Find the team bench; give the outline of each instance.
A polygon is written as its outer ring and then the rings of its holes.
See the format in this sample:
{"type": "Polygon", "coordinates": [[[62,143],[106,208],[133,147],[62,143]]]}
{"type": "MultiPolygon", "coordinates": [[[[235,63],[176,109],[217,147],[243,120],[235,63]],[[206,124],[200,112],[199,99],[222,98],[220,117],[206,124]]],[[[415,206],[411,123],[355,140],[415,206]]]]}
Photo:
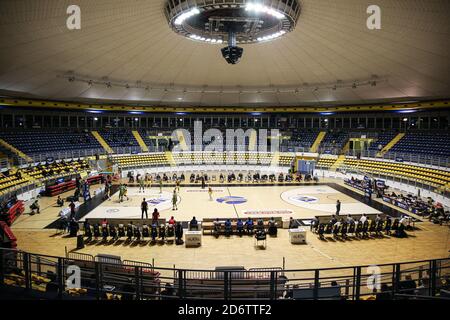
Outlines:
{"type": "MultiPolygon", "coordinates": [[[[141,227],[144,225],[152,226],[152,219],[129,218],[107,218],[108,224],[111,225],[116,226],[116,227],[121,224],[125,226],[127,226],[131,221],[137,227],[141,227]]],[[[101,225],[103,218],[87,218],[88,223],[92,226],[96,224],[101,225]]],[[[165,225],[166,223],[166,219],[164,218],[159,218],[158,221],[158,225],[165,225]]],[[[81,230],[84,230],[84,223],[80,222],[80,226],[81,230]]]]}
{"type": "MultiPolygon", "coordinates": [[[[202,229],[204,235],[213,235],[214,227],[214,222],[218,218],[204,218],[202,222],[202,229]]],[[[263,219],[264,225],[264,229],[268,230],[270,217],[260,217],[256,218],[252,217],[254,224],[254,229],[256,228],[259,218],[263,219]]],[[[224,227],[225,221],[229,218],[219,218],[220,226],[220,233],[225,233],[225,225],[224,227]]],[[[237,224],[238,218],[230,218],[233,233],[237,231],[237,224]]],[[[282,217],[274,217],[275,222],[277,227],[280,228],[282,227],[282,217]]],[[[248,217],[242,218],[242,222],[245,223],[248,217]]],[[[244,231],[246,229],[244,224],[244,231]]]]}
{"type": "MultiPolygon", "coordinates": [[[[334,215],[325,215],[321,216],[317,216],[314,218],[318,219],[320,225],[321,224],[325,224],[329,223],[333,216],[334,215]]],[[[362,216],[362,214],[351,214],[351,216],[355,221],[359,221],[359,220],[362,216]]],[[[368,219],[373,220],[377,217],[377,214],[365,214],[368,219]]],[[[343,217],[345,221],[346,220],[348,216],[348,214],[338,214],[340,215],[335,217],[339,220],[343,217]]],[[[386,219],[386,214],[382,213],[379,213],[380,217],[384,220],[386,219]]]]}

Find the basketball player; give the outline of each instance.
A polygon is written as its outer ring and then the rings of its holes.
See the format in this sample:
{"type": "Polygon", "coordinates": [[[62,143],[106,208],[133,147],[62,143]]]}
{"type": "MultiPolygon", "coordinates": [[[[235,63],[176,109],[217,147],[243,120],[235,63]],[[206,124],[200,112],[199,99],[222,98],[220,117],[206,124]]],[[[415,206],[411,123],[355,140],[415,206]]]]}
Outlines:
{"type": "Polygon", "coordinates": [[[176,188],[177,192],[180,192],[180,179],[177,179],[176,182],[176,188]]]}
{"type": "Polygon", "coordinates": [[[161,195],[162,191],[163,183],[161,177],[159,180],[160,193],[161,195]]]}
{"type": "Polygon", "coordinates": [[[124,191],[123,189],[123,198],[124,196],[127,200],[128,202],[129,200],[129,199],[127,195],[127,190],[128,192],[127,187],[127,186],[125,183],[123,186],[124,191]]]}
{"type": "Polygon", "coordinates": [[[120,184],[119,189],[119,202],[123,202],[124,189],[124,185],[122,184],[120,184]]]}
{"type": "Polygon", "coordinates": [[[139,194],[141,191],[141,189],[144,194],[145,190],[145,182],[143,177],[141,176],[139,180],[139,194]]]}
{"type": "Polygon", "coordinates": [[[209,196],[209,200],[212,201],[213,201],[213,196],[212,198],[213,191],[210,185],[208,189],[209,196]]]}
{"type": "Polygon", "coordinates": [[[177,197],[178,199],[176,189],[174,189],[172,200],[172,204],[173,206],[172,210],[178,210],[177,203],[177,197]]]}
{"type": "Polygon", "coordinates": [[[149,175],[148,184],[148,188],[151,189],[153,181],[153,177],[150,173],[149,175]]]}

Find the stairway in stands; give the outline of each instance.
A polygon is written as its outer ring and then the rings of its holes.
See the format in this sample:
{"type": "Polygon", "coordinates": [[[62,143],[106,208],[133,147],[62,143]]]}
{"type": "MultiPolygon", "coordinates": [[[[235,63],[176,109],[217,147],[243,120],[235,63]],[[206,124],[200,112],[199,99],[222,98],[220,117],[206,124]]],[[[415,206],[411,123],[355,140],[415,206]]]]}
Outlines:
{"type": "Polygon", "coordinates": [[[189,149],[185,140],[185,138],[182,131],[180,130],[176,130],[176,134],[178,139],[180,149],[184,151],[190,150],[189,149]]]}
{"type": "Polygon", "coordinates": [[[401,140],[405,135],[405,133],[398,133],[381,151],[377,153],[378,158],[379,157],[381,157],[385,154],[401,140]]]}
{"type": "Polygon", "coordinates": [[[2,139],[0,139],[0,145],[8,152],[18,156],[19,157],[27,161],[28,162],[33,162],[33,159],[27,155],[10,144],[4,140],[2,139]]]}
{"type": "Polygon", "coordinates": [[[278,167],[280,164],[280,152],[276,151],[278,152],[274,152],[270,163],[270,167],[278,167]]]}
{"type": "Polygon", "coordinates": [[[168,164],[173,167],[177,165],[176,164],[175,160],[171,151],[166,151],[165,154],[166,159],[168,164]]]}
{"type": "Polygon", "coordinates": [[[248,150],[251,151],[257,151],[257,134],[256,130],[251,130],[251,134],[249,140],[249,145],[248,150]]]}
{"type": "Polygon", "coordinates": [[[132,133],[139,145],[143,153],[144,152],[149,152],[148,146],[145,143],[138,131],[134,130],[133,129],[132,133]]]}
{"type": "Polygon", "coordinates": [[[102,136],[96,131],[91,131],[92,134],[97,140],[100,144],[105,150],[108,153],[114,153],[113,149],[109,146],[102,136]]]}
{"type": "Polygon", "coordinates": [[[335,162],[333,164],[329,169],[331,171],[336,171],[337,169],[338,168],[344,163],[345,159],[345,155],[339,155],[335,162]]]}
{"type": "Polygon", "coordinates": [[[310,152],[314,152],[313,153],[317,152],[318,148],[319,148],[320,144],[324,138],[327,132],[321,131],[318,135],[316,139],[310,149],[310,152]]]}

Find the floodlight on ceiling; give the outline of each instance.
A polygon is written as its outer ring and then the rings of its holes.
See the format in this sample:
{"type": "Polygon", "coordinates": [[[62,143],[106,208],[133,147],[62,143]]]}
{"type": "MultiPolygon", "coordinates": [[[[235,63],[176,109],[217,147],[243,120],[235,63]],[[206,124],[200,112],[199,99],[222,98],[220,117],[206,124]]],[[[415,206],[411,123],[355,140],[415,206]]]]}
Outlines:
{"type": "Polygon", "coordinates": [[[251,11],[257,13],[263,13],[268,14],[276,18],[281,20],[281,19],[285,18],[285,15],[278,11],[264,5],[257,3],[247,3],[245,9],[247,11],[251,11]]]}
{"type": "Polygon", "coordinates": [[[185,20],[190,18],[191,17],[199,14],[200,12],[201,11],[197,8],[194,8],[189,11],[183,13],[179,16],[176,18],[174,23],[177,25],[181,25],[185,20]]]}

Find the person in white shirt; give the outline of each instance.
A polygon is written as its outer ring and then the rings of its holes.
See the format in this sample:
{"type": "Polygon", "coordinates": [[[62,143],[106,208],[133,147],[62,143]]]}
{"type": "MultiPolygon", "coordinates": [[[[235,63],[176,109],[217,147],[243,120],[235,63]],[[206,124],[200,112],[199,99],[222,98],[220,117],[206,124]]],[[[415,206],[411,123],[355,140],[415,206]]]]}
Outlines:
{"type": "Polygon", "coordinates": [[[334,227],[339,228],[341,225],[341,221],[337,220],[334,224],[334,227]]]}
{"type": "Polygon", "coordinates": [[[364,214],[363,214],[360,219],[360,222],[364,224],[364,223],[367,219],[366,215],[364,214]]]}
{"type": "Polygon", "coordinates": [[[403,215],[399,222],[400,224],[404,224],[402,225],[406,227],[409,225],[409,221],[410,223],[409,217],[408,217],[405,215],[403,215]]]}

